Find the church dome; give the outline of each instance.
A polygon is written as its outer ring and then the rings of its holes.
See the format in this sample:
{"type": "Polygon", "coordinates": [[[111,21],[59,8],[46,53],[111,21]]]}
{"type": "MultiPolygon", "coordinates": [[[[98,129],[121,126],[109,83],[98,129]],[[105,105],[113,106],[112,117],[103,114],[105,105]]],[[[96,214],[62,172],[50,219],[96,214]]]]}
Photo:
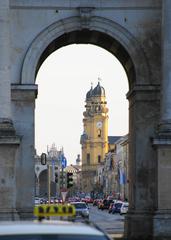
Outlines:
{"type": "Polygon", "coordinates": [[[86,100],[87,100],[92,97],[93,90],[92,86],[91,89],[87,92],[86,96],[86,100]]]}
{"type": "Polygon", "coordinates": [[[99,81],[96,87],[95,87],[92,93],[93,96],[105,96],[105,90],[100,84],[100,83],[99,81]]]}

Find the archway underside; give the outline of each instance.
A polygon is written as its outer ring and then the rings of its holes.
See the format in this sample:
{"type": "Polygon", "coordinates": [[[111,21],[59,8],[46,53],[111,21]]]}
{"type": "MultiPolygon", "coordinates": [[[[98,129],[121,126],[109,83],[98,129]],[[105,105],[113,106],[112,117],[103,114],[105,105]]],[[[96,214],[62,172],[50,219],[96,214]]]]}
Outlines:
{"type": "Polygon", "coordinates": [[[108,35],[97,31],[83,30],[79,31],[75,31],[63,34],[49,44],[42,54],[37,65],[35,78],[37,74],[39,69],[46,58],[52,53],[58,49],[65,46],[72,44],[92,44],[96,45],[105,49],[114,55],[120,61],[124,68],[127,74],[129,83],[129,85],[130,89],[135,81],[135,75],[134,66],[132,61],[128,53],[120,43],[108,35]]]}

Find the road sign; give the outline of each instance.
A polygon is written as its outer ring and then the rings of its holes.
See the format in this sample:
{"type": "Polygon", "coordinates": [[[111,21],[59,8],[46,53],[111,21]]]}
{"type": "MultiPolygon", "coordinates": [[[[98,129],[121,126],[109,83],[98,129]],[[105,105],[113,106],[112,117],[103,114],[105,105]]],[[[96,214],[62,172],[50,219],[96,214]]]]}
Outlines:
{"type": "Polygon", "coordinates": [[[62,200],[64,203],[67,195],[67,191],[68,192],[66,188],[62,188],[61,191],[62,200]]]}
{"type": "Polygon", "coordinates": [[[61,162],[62,168],[65,168],[67,165],[67,161],[64,155],[62,155],[62,161],[61,162]]]}

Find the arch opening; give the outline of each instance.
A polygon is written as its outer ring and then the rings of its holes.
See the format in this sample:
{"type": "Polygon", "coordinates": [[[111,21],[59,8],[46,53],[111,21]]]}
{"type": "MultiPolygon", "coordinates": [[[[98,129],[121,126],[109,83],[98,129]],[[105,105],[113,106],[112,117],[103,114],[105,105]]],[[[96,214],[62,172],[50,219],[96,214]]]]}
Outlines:
{"type": "Polygon", "coordinates": [[[58,49],[65,46],[72,44],[92,44],[100,47],[108,51],[116,57],[120,62],[124,68],[128,77],[129,89],[131,89],[135,82],[135,70],[133,62],[130,56],[124,47],[115,39],[108,35],[107,34],[96,31],[84,30],[80,31],[74,31],[66,33],[57,38],[50,43],[42,53],[38,61],[36,68],[35,75],[35,79],[42,64],[49,55],[58,49]]]}
{"type": "MultiPolygon", "coordinates": [[[[39,86],[39,91],[38,98],[36,101],[36,124],[40,139],[48,139],[48,133],[44,134],[44,132],[47,132],[46,122],[51,122],[51,124],[58,133],[59,130],[57,124],[65,126],[65,130],[64,134],[67,139],[67,133],[72,139],[74,132],[71,130],[75,127],[76,130],[77,138],[73,138],[72,143],[76,141],[79,143],[83,128],[83,113],[85,109],[86,92],[91,88],[91,84],[95,88],[99,80],[101,85],[105,88],[107,105],[110,108],[109,113],[109,135],[117,134],[118,135],[123,135],[128,133],[128,103],[125,96],[128,90],[128,82],[126,73],[120,62],[111,54],[107,51],[94,45],[80,44],[76,45],[72,44],[56,51],[44,61],[38,73],[36,81],[39,86]],[[119,123],[119,127],[112,130],[112,122],[114,125],[115,121],[119,123]],[[39,126],[43,122],[45,128],[40,129],[39,126]],[[71,112],[72,108],[75,112],[78,108],[80,110],[75,113],[71,112]],[[120,111],[117,110],[117,103],[120,107],[120,111]],[[47,108],[48,113],[44,114],[47,108]],[[72,122],[72,128],[70,125],[72,122]]],[[[49,134],[54,136],[56,140],[55,133],[51,128],[49,134]]],[[[46,145],[44,143],[44,148],[45,150],[48,144],[52,144],[49,138],[46,145]]],[[[61,145],[64,141],[63,136],[61,135],[61,145]]],[[[100,106],[99,113],[103,109],[100,106]]]]}

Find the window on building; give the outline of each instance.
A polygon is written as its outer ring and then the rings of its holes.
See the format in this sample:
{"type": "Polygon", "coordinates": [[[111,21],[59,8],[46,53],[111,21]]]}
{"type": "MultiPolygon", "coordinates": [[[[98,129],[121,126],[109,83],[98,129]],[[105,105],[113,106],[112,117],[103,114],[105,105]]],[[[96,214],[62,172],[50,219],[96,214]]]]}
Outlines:
{"type": "Polygon", "coordinates": [[[101,137],[101,131],[102,130],[98,129],[98,137],[101,137]]]}
{"type": "Polygon", "coordinates": [[[101,157],[102,156],[98,155],[98,163],[102,162],[101,161],[101,157]]]}
{"type": "Polygon", "coordinates": [[[87,153],[87,164],[90,165],[90,153],[87,153]]]}

